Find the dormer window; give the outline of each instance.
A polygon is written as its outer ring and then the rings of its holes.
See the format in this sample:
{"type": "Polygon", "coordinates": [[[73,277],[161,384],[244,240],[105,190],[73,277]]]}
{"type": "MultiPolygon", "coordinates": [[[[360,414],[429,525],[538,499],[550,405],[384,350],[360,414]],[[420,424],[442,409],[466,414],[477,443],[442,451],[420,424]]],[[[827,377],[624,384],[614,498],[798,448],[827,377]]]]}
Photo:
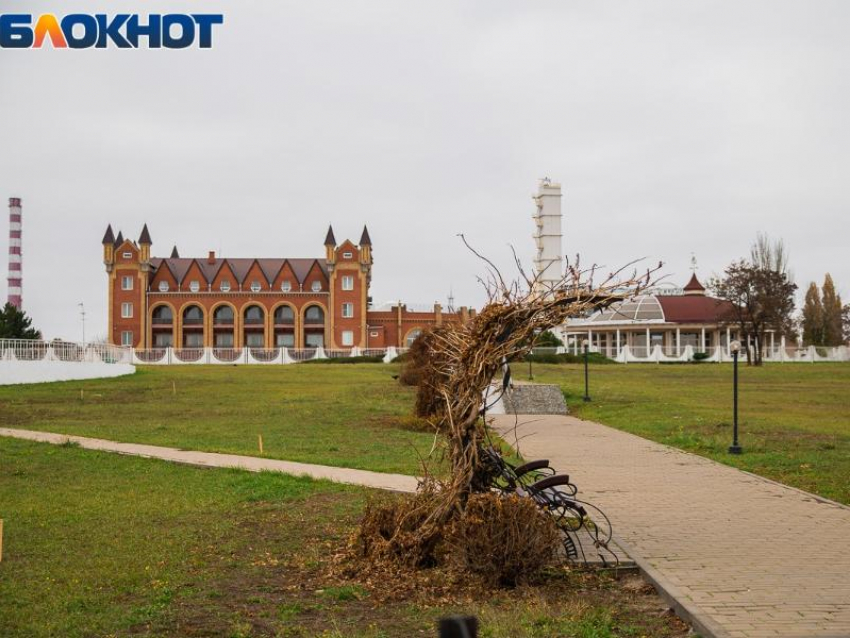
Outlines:
{"type": "Polygon", "coordinates": [[[130,252],[124,252],[122,255],[124,259],[132,259],[132,253],[130,252]]]}
{"type": "Polygon", "coordinates": [[[344,252],[343,254],[343,258],[348,259],[354,258],[353,257],[353,253],[351,252],[344,252]]]}
{"type": "Polygon", "coordinates": [[[166,281],[161,281],[158,287],[160,292],[164,293],[169,291],[169,283],[166,281]]]}
{"type": "Polygon", "coordinates": [[[316,293],[317,292],[321,292],[322,288],[322,285],[320,281],[314,281],[311,286],[311,288],[312,292],[316,293]]]}
{"type": "Polygon", "coordinates": [[[200,283],[196,280],[194,280],[190,282],[190,286],[189,287],[191,292],[195,293],[199,292],[200,288],[200,283]]]}
{"type": "Polygon", "coordinates": [[[286,280],[281,283],[281,288],[282,292],[290,292],[292,288],[292,283],[288,280],[286,280]]]}
{"type": "Polygon", "coordinates": [[[221,281],[220,286],[220,291],[223,292],[229,292],[231,289],[231,284],[229,280],[226,279],[221,281]]]}
{"type": "Polygon", "coordinates": [[[260,292],[261,288],[261,285],[259,281],[252,281],[251,285],[250,287],[251,291],[255,293],[260,292]]]}

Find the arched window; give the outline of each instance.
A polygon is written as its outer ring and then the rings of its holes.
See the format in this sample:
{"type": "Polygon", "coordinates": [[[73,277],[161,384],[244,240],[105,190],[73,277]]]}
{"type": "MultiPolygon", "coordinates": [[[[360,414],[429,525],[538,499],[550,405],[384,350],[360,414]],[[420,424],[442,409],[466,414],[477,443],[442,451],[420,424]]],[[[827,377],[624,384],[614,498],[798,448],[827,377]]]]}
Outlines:
{"type": "Polygon", "coordinates": [[[305,309],[303,331],[303,342],[306,347],[311,348],[320,347],[324,346],[325,312],[320,306],[312,305],[305,309]]]}
{"type": "Polygon", "coordinates": [[[168,306],[159,306],[154,309],[152,316],[152,324],[169,325],[173,323],[173,316],[171,308],[168,306]]]}
{"type": "Polygon", "coordinates": [[[263,348],[265,344],[265,331],[264,327],[265,319],[265,312],[263,308],[257,305],[253,305],[246,308],[243,313],[244,321],[244,344],[249,347],[256,348],[263,348]]]}
{"type": "Polygon", "coordinates": [[[234,313],[232,308],[227,305],[222,305],[215,310],[213,320],[214,324],[230,325],[234,323],[234,313]]]}
{"type": "Polygon", "coordinates": [[[260,306],[252,305],[245,309],[244,314],[244,323],[247,325],[262,325],[264,322],[264,311],[260,306]]]}
{"type": "Polygon", "coordinates": [[[411,330],[408,334],[405,342],[405,346],[409,348],[418,337],[422,334],[422,330],[418,328],[411,330]]]}
{"type": "Polygon", "coordinates": [[[307,308],[305,315],[305,323],[316,324],[324,324],[324,312],[322,308],[314,305],[307,308]]]}
{"type": "Polygon", "coordinates": [[[285,325],[294,324],[294,312],[290,306],[283,305],[278,307],[275,311],[274,316],[274,321],[276,325],[285,325]]]}
{"type": "Polygon", "coordinates": [[[184,325],[203,325],[203,310],[198,306],[192,305],[183,310],[183,321],[184,325]]]}
{"type": "Polygon", "coordinates": [[[201,348],[204,344],[204,314],[202,308],[196,305],[191,305],[184,309],[182,314],[183,320],[183,348],[201,348]]]}

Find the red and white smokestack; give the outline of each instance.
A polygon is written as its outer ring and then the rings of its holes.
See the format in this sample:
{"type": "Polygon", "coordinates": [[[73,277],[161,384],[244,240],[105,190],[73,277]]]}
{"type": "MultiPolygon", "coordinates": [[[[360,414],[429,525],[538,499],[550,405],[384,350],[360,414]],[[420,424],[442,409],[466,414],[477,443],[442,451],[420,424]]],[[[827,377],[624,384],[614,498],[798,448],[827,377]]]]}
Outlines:
{"type": "Polygon", "coordinates": [[[9,198],[10,223],[9,244],[8,287],[8,302],[17,308],[21,309],[22,299],[22,211],[20,198],[9,198]]]}

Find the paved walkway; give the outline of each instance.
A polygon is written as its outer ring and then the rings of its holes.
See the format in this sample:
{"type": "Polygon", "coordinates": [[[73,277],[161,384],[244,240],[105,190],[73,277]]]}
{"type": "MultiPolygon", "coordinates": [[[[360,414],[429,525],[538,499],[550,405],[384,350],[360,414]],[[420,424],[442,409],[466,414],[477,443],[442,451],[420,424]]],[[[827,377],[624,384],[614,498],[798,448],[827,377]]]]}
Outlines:
{"type": "Polygon", "coordinates": [[[850,508],[774,482],[595,423],[562,416],[520,416],[517,430],[515,416],[494,416],[496,426],[511,444],[517,435],[521,452],[526,459],[549,458],[552,466],[570,475],[579,488],[579,496],[600,506],[610,516],[616,535],[652,580],[679,602],[700,633],[719,638],[757,638],[850,637],[850,508]]]}
{"type": "Polygon", "coordinates": [[[403,492],[414,492],[418,484],[417,478],[411,476],[277,460],[259,457],[182,450],[158,446],[117,442],[93,438],[17,429],[0,428],[0,436],[57,444],[63,444],[69,441],[79,444],[83,448],[158,459],[199,466],[229,468],[237,468],[257,472],[266,470],[372,488],[403,492]]]}

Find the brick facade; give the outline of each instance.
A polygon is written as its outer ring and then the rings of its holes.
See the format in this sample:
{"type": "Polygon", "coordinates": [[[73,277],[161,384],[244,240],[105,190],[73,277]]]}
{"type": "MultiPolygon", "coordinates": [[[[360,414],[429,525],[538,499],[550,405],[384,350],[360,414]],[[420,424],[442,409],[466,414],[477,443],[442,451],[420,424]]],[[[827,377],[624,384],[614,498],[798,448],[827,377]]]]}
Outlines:
{"type": "Polygon", "coordinates": [[[415,312],[400,303],[387,310],[371,310],[369,292],[373,266],[371,240],[365,227],[359,243],[346,240],[338,245],[330,228],[326,237],[324,258],[274,259],[247,258],[223,259],[211,252],[205,258],[180,258],[175,248],[170,258],[150,257],[151,240],[146,225],[137,243],[123,238],[121,232],[115,239],[110,225],[103,239],[103,257],[109,281],[109,342],[144,349],[171,346],[181,348],[210,347],[226,348],[323,347],[331,349],[405,347],[420,330],[449,321],[463,321],[470,316],[466,308],[446,314],[438,304],[429,312],[415,312]]]}

